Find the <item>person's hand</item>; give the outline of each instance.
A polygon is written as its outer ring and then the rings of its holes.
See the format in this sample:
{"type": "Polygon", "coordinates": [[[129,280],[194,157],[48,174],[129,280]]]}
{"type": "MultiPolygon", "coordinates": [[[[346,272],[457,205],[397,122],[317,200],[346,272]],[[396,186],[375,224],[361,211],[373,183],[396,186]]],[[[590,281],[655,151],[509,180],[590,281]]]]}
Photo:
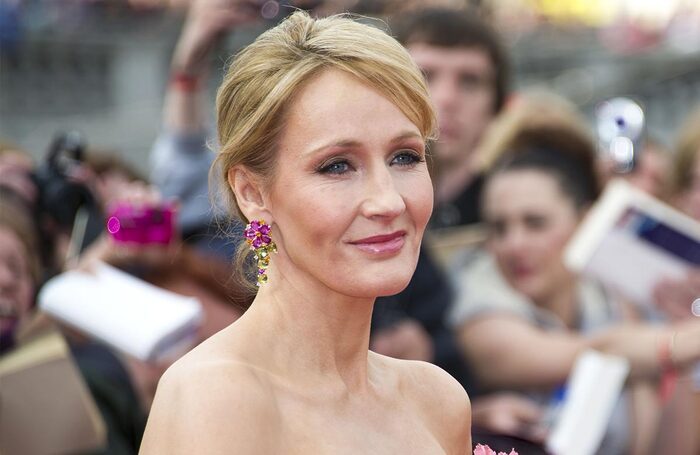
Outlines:
{"type": "Polygon", "coordinates": [[[694,301],[700,297],[700,268],[695,268],[682,279],[666,279],[661,281],[654,287],[653,296],[655,305],[672,321],[676,321],[693,317],[692,310],[692,305],[694,301]]]}
{"type": "Polygon", "coordinates": [[[405,319],[392,326],[382,330],[372,336],[371,349],[375,352],[391,357],[409,360],[421,360],[430,362],[433,358],[433,346],[431,338],[419,323],[411,319],[405,319]]]}
{"type": "Polygon", "coordinates": [[[194,0],[190,6],[185,24],[177,44],[172,63],[173,70],[193,76],[197,76],[206,71],[209,55],[219,38],[237,26],[254,22],[260,18],[261,2],[253,0],[194,0]]]}
{"type": "Polygon", "coordinates": [[[519,437],[535,442],[543,442],[547,434],[547,430],[542,424],[544,410],[531,400],[522,396],[510,393],[497,393],[492,395],[477,398],[472,401],[472,424],[494,433],[519,437]]]}
{"type": "MultiPolygon", "coordinates": [[[[67,264],[67,268],[77,268],[89,272],[97,263],[102,262],[117,266],[126,266],[136,264],[143,266],[155,266],[172,261],[180,246],[180,237],[177,231],[168,245],[156,244],[134,244],[116,241],[105,233],[98,239],[78,258],[77,262],[67,264]]],[[[155,206],[162,203],[162,197],[155,187],[137,181],[133,182],[127,182],[123,180],[116,180],[111,182],[109,188],[102,188],[105,198],[107,194],[113,195],[104,201],[107,206],[120,203],[126,202],[135,207],[148,206],[155,206]]]]}

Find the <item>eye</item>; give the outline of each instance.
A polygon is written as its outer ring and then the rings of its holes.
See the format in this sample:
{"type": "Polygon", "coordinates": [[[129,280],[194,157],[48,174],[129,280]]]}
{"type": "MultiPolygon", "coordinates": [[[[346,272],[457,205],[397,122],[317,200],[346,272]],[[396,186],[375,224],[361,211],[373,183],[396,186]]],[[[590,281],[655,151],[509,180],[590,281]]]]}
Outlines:
{"type": "Polygon", "coordinates": [[[499,238],[504,236],[506,228],[504,222],[499,220],[492,220],[487,222],[488,232],[492,238],[499,238]]]}
{"type": "Polygon", "coordinates": [[[318,173],[324,174],[341,175],[351,170],[351,166],[347,160],[340,159],[338,160],[332,161],[329,163],[324,164],[319,168],[318,173]]]}
{"type": "Polygon", "coordinates": [[[467,91],[473,91],[485,86],[488,84],[487,78],[476,74],[465,73],[460,76],[459,82],[462,88],[467,91]]]}
{"type": "Polygon", "coordinates": [[[546,217],[538,215],[527,215],[524,221],[526,226],[530,229],[536,231],[545,229],[548,225],[548,220],[546,217]]]}
{"type": "Polygon", "coordinates": [[[392,160],[391,164],[402,166],[412,166],[416,164],[424,161],[424,159],[421,155],[416,152],[412,150],[404,150],[395,155],[392,160]]]}

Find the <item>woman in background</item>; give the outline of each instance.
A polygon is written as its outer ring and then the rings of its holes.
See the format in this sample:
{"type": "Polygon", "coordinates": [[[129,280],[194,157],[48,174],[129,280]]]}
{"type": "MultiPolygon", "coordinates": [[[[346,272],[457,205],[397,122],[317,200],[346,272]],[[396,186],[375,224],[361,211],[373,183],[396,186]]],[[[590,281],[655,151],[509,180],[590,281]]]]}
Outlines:
{"type": "MultiPolygon", "coordinates": [[[[588,209],[597,199],[599,188],[594,144],[570,111],[561,110],[563,120],[537,123],[534,119],[542,109],[535,98],[515,107],[531,115],[519,115],[523,122],[510,125],[512,130],[505,133],[510,139],[495,153],[485,186],[484,213],[490,234],[487,246],[490,253],[467,266],[460,275],[461,298],[453,316],[459,326],[461,344],[482,384],[491,391],[516,390],[529,395],[543,406],[556,400],[579,354],[589,348],[627,358],[631,367],[629,387],[618,404],[599,454],[646,453],[654,448],[661,410],[656,393],[659,378],[672,371],[686,369],[700,358],[700,323],[691,321],[670,326],[645,324],[639,320],[633,308],[617,300],[598,284],[575,275],[564,267],[563,251],[588,209]]],[[[687,430],[685,436],[676,439],[673,453],[694,453],[695,442],[687,430]]]]}

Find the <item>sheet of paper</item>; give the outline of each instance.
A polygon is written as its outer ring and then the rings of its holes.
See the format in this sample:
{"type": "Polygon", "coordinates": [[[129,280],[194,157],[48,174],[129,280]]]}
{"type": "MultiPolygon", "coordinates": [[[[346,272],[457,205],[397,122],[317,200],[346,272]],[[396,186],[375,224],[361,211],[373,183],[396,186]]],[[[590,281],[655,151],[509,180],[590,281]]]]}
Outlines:
{"type": "Polygon", "coordinates": [[[105,264],[100,264],[91,274],[80,271],[70,271],[53,278],[43,287],[39,297],[40,308],[53,317],[104,342],[117,349],[143,360],[156,360],[167,353],[173,346],[185,344],[188,340],[193,341],[196,330],[203,316],[201,306],[195,298],[182,296],[154,286],[105,264]]]}
{"type": "MultiPolygon", "coordinates": [[[[652,305],[653,291],[657,283],[664,279],[682,279],[694,267],[700,267],[700,223],[622,181],[616,181],[608,185],[604,194],[591,210],[567,246],[564,257],[567,267],[573,270],[595,278],[633,302],[643,306],[652,305]]],[[[693,302],[688,302],[688,309],[693,302]]]]}
{"type": "Polygon", "coordinates": [[[555,455],[593,455],[599,448],[615,406],[619,398],[629,371],[629,365],[626,359],[615,356],[606,355],[590,350],[582,353],[577,360],[567,383],[565,398],[558,418],[546,442],[547,450],[555,455]]]}

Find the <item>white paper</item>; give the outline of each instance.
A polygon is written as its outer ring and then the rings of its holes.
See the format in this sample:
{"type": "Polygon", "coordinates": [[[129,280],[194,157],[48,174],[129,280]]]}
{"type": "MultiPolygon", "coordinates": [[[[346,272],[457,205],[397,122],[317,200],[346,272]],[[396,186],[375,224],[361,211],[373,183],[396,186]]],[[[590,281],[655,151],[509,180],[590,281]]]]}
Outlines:
{"type": "Polygon", "coordinates": [[[194,340],[195,333],[202,319],[202,308],[197,299],[176,294],[154,286],[105,264],[99,264],[93,274],[77,271],[66,272],[50,280],[42,289],[38,298],[40,308],[53,317],[90,335],[121,351],[146,361],[158,360],[174,347],[194,340]]]}
{"type": "Polygon", "coordinates": [[[604,436],[615,405],[619,398],[629,371],[629,365],[626,359],[620,357],[602,354],[588,349],[578,357],[568,381],[566,396],[556,423],[546,442],[547,450],[555,455],[592,455],[597,451],[604,436]]]}
{"type": "MultiPolygon", "coordinates": [[[[643,306],[651,306],[655,286],[663,279],[683,279],[700,260],[700,223],[622,181],[616,181],[609,184],[600,200],[596,203],[567,246],[564,257],[566,265],[572,270],[595,278],[633,302],[643,306]],[[654,242],[640,236],[640,230],[648,229],[637,226],[646,226],[651,229],[655,226],[659,226],[674,234],[670,237],[657,236],[654,242]],[[694,258],[685,257],[678,253],[679,249],[694,258]]],[[[689,309],[693,302],[688,302],[689,309]]]]}

